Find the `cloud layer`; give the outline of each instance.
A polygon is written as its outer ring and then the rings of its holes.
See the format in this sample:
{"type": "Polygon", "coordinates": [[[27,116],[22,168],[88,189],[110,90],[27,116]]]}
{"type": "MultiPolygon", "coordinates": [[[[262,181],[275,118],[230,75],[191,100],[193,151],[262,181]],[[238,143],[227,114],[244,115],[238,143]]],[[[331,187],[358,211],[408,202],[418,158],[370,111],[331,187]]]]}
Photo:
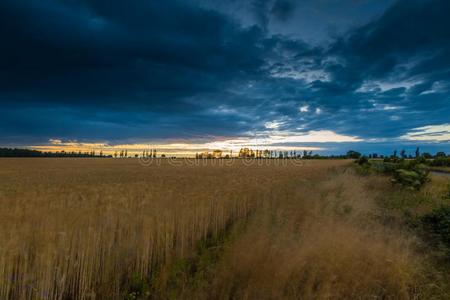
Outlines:
{"type": "Polygon", "coordinates": [[[0,145],[44,145],[51,139],[84,143],[124,144],[169,143],[213,143],[217,141],[243,139],[247,141],[263,136],[268,146],[284,145],[318,147],[317,142],[330,142],[326,148],[341,151],[343,147],[377,148],[386,149],[385,144],[440,142],[438,148],[449,149],[447,126],[450,114],[450,19],[447,15],[450,5],[447,0],[371,1],[313,1],[276,0],[216,1],[197,0],[185,1],[158,1],[138,0],[129,2],[100,0],[66,1],[47,0],[26,2],[5,0],[0,3],[0,31],[3,41],[0,53],[0,145]],[[426,139],[413,132],[429,131],[431,126],[445,129],[441,135],[429,134],[426,139]],[[273,136],[292,136],[290,140],[274,141],[273,136]],[[313,22],[327,24],[326,28],[313,22]]]}

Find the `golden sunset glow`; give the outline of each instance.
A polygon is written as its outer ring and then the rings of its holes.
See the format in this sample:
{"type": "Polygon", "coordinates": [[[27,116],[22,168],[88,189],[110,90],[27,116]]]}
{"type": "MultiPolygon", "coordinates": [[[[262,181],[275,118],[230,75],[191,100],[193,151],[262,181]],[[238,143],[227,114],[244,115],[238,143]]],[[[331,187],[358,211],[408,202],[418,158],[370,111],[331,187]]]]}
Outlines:
{"type": "Polygon", "coordinates": [[[159,154],[164,154],[173,156],[190,157],[195,156],[196,153],[220,149],[226,154],[232,153],[236,154],[241,148],[250,148],[263,150],[288,151],[318,151],[325,150],[325,147],[308,145],[308,143],[347,142],[357,142],[363,140],[357,137],[341,135],[329,130],[310,131],[303,134],[292,132],[276,131],[265,132],[254,135],[257,137],[245,137],[224,139],[208,142],[204,142],[170,141],[165,143],[157,142],[145,144],[141,143],[137,144],[121,144],[113,145],[106,143],[92,143],[72,141],[63,141],[59,139],[50,139],[48,145],[33,145],[28,147],[30,148],[47,152],[90,152],[94,151],[98,154],[101,150],[104,155],[112,155],[117,151],[127,150],[128,155],[141,155],[143,151],[151,149],[156,149],[159,154]],[[305,142],[305,146],[300,144],[305,142]]]}

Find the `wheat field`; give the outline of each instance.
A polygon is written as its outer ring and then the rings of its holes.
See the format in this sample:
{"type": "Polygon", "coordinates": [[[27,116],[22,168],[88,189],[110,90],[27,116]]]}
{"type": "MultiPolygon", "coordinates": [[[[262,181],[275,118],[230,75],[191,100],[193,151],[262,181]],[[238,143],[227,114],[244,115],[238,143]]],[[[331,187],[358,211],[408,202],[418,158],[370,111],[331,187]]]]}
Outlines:
{"type": "Polygon", "coordinates": [[[346,160],[333,160],[295,162],[272,160],[199,160],[155,160],[144,162],[134,159],[42,159],[0,159],[0,299],[345,299],[409,299],[424,298],[434,293],[426,260],[420,250],[420,240],[396,227],[380,222],[376,200],[381,194],[367,188],[367,180],[354,174],[346,160]],[[237,222],[246,226],[222,248],[220,257],[213,263],[202,284],[193,286],[189,280],[179,282],[174,287],[170,280],[171,268],[177,261],[194,256],[200,242],[229,233],[237,222]],[[130,279],[137,276],[150,286],[144,294],[130,294],[128,290],[130,279]]]}

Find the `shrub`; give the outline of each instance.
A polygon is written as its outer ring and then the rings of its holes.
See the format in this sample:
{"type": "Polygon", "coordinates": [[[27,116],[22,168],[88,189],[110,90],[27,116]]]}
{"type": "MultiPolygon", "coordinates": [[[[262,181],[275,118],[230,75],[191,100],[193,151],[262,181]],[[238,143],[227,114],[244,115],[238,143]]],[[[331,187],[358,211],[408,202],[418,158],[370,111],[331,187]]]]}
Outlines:
{"type": "Polygon", "coordinates": [[[348,157],[346,158],[357,159],[361,157],[361,153],[360,153],[356,151],[351,150],[349,151],[348,151],[346,155],[348,157]]]}
{"type": "Polygon", "coordinates": [[[385,157],[383,160],[383,162],[388,163],[400,163],[404,161],[404,159],[403,158],[399,158],[395,156],[390,156],[392,157],[385,157]]]}
{"type": "Polygon", "coordinates": [[[393,174],[397,168],[397,164],[389,162],[385,162],[381,163],[373,163],[372,166],[376,171],[381,173],[388,174],[393,174]]]}
{"type": "Polygon", "coordinates": [[[132,300],[147,299],[150,295],[150,288],[146,280],[136,273],[134,273],[131,277],[127,285],[126,290],[126,291],[123,296],[123,299],[128,300],[132,300]]]}
{"type": "Polygon", "coordinates": [[[437,157],[429,163],[431,165],[429,166],[446,167],[450,167],[450,157],[437,157]]]}
{"type": "Polygon", "coordinates": [[[367,157],[365,156],[361,156],[360,158],[356,160],[356,164],[357,163],[362,166],[363,165],[369,164],[369,161],[367,157]]]}
{"type": "Polygon", "coordinates": [[[358,173],[359,174],[364,176],[370,174],[372,170],[372,166],[367,157],[365,156],[361,156],[361,157],[357,159],[354,161],[357,166],[356,170],[358,173]]]}
{"type": "Polygon", "coordinates": [[[421,156],[417,157],[416,157],[415,161],[419,163],[425,164],[427,163],[427,159],[425,157],[421,156]]]}
{"type": "Polygon", "coordinates": [[[425,183],[429,181],[428,176],[429,172],[423,164],[418,163],[415,161],[406,162],[404,161],[395,166],[398,167],[394,170],[393,175],[391,182],[395,184],[400,184],[405,187],[416,189],[420,189],[425,183]]]}
{"type": "Polygon", "coordinates": [[[433,212],[422,217],[421,219],[424,229],[430,232],[442,242],[445,246],[450,247],[450,206],[445,206],[434,210],[433,212]]]}

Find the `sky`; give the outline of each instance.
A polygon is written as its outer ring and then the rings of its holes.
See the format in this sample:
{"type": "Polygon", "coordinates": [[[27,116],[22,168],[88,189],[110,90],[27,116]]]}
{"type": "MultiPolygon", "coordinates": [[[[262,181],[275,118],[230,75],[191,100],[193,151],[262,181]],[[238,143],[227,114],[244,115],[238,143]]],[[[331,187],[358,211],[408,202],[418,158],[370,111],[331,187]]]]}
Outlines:
{"type": "Polygon", "coordinates": [[[148,147],[180,155],[215,149],[236,150],[242,147],[279,150],[306,150],[326,154],[341,154],[351,149],[367,153],[390,154],[396,149],[413,153],[418,145],[424,152],[450,151],[450,0],[170,0],[164,1],[142,0],[125,1],[119,0],[1,0],[0,5],[0,147],[27,147],[43,150],[79,150],[102,149],[106,152],[124,149],[137,153],[148,147]]]}

